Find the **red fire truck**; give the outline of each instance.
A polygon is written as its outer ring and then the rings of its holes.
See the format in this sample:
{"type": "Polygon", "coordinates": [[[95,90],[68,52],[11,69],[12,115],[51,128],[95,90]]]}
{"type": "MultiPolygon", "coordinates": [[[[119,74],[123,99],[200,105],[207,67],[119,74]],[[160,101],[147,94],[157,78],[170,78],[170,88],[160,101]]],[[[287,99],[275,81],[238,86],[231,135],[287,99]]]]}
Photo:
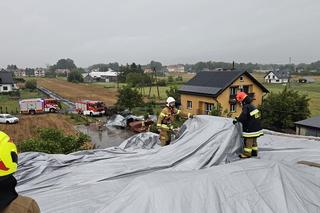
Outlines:
{"type": "Polygon", "coordinates": [[[20,112],[23,113],[27,113],[31,114],[49,112],[56,112],[60,110],[60,108],[57,100],[53,99],[45,99],[38,98],[34,99],[24,99],[20,101],[19,102],[20,108],[20,112]]]}
{"type": "Polygon", "coordinates": [[[80,114],[94,116],[98,115],[100,116],[104,114],[105,114],[105,105],[103,102],[99,101],[84,100],[82,101],[76,102],[76,111],[80,114]]]}

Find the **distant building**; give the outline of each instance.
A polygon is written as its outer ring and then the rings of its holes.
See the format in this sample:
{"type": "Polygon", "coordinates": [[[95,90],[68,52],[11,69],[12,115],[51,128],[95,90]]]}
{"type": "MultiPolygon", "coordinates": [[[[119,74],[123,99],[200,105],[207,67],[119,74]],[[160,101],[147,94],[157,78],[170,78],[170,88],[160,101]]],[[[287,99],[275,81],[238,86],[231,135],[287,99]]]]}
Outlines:
{"type": "Polygon", "coordinates": [[[314,117],[307,119],[301,121],[295,122],[296,128],[296,134],[299,135],[311,136],[320,137],[320,116],[315,116],[317,117],[314,117]]]}
{"type": "Polygon", "coordinates": [[[238,91],[243,91],[253,98],[253,104],[257,106],[262,103],[263,94],[269,92],[262,84],[246,71],[212,71],[200,72],[193,78],[180,88],[179,91],[181,95],[181,110],[195,114],[207,114],[220,104],[222,108],[222,112],[226,112],[234,117],[239,115],[241,111],[241,107],[239,103],[236,102],[235,96],[238,91]]]}
{"type": "Polygon", "coordinates": [[[36,68],[34,71],[34,76],[37,77],[45,77],[45,72],[47,71],[43,68],[36,68]]]}
{"type": "Polygon", "coordinates": [[[106,82],[116,82],[117,80],[117,75],[119,74],[111,69],[107,70],[109,71],[101,72],[90,72],[89,75],[94,79],[97,81],[106,82]]]}
{"type": "Polygon", "coordinates": [[[85,83],[91,83],[96,82],[96,79],[92,77],[89,73],[86,73],[82,74],[82,76],[84,80],[85,83]]]}
{"type": "Polygon", "coordinates": [[[56,74],[60,74],[67,75],[71,72],[69,69],[56,69],[55,72],[56,74]]]}
{"type": "Polygon", "coordinates": [[[303,77],[298,79],[298,82],[301,83],[313,83],[316,81],[310,76],[305,76],[303,77]]]}
{"type": "Polygon", "coordinates": [[[18,69],[13,71],[15,76],[18,77],[25,77],[26,75],[26,73],[24,69],[18,69]]]}
{"type": "Polygon", "coordinates": [[[17,89],[17,87],[15,83],[13,78],[13,74],[12,72],[2,71],[0,73],[0,93],[4,93],[13,91],[13,90],[17,89]]]}
{"type": "Polygon", "coordinates": [[[152,68],[150,67],[145,67],[144,69],[144,73],[153,73],[154,72],[152,68]]]}
{"type": "Polygon", "coordinates": [[[184,65],[180,64],[176,64],[178,65],[171,65],[167,66],[168,73],[169,72],[185,72],[184,65]]]}
{"type": "Polygon", "coordinates": [[[266,83],[288,83],[289,81],[290,75],[290,71],[287,69],[283,69],[285,70],[270,71],[266,74],[264,78],[266,83]]]}

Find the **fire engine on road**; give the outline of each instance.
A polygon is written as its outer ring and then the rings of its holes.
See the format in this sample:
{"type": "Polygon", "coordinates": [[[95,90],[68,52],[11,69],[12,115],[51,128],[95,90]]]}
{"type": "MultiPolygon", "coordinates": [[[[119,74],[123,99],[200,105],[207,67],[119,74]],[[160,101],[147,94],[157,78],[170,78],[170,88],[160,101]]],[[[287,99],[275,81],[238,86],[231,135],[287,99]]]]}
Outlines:
{"type": "Polygon", "coordinates": [[[20,101],[19,102],[20,108],[20,112],[23,113],[27,113],[32,114],[48,112],[56,112],[60,110],[60,108],[57,100],[53,99],[45,99],[38,98],[34,99],[24,99],[20,101]]]}
{"type": "Polygon", "coordinates": [[[84,100],[82,101],[76,102],[76,111],[80,114],[86,115],[95,116],[99,115],[100,116],[104,114],[105,114],[105,105],[103,102],[99,101],[84,100]]]}

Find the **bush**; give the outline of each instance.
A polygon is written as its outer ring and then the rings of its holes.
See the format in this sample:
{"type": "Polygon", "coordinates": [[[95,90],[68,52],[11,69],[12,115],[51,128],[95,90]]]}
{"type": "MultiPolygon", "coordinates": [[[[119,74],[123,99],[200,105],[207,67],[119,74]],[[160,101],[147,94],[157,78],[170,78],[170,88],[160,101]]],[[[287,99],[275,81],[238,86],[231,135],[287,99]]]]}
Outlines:
{"type": "Polygon", "coordinates": [[[119,107],[124,107],[129,109],[130,110],[135,107],[140,106],[142,106],[144,103],[142,97],[142,96],[138,91],[137,89],[133,89],[130,87],[123,87],[119,92],[117,104],[115,104],[119,107]]]}
{"type": "Polygon", "coordinates": [[[50,128],[43,128],[38,130],[38,134],[36,138],[33,138],[22,142],[18,147],[21,152],[42,152],[52,154],[66,154],[81,150],[84,144],[89,141],[89,137],[81,132],[78,136],[63,135],[65,134],[61,130],[50,128]]]}
{"type": "Polygon", "coordinates": [[[34,79],[30,79],[32,80],[27,80],[25,84],[25,88],[32,90],[38,89],[37,88],[37,81],[34,79]]]}
{"type": "Polygon", "coordinates": [[[174,80],[179,81],[183,81],[183,80],[182,76],[179,76],[174,80]]]}
{"type": "Polygon", "coordinates": [[[174,81],[173,77],[172,76],[168,76],[168,83],[173,83],[174,81]]]}
{"type": "Polygon", "coordinates": [[[84,80],[82,76],[80,71],[78,70],[74,70],[70,72],[67,79],[69,82],[77,83],[85,81],[84,80]]]}
{"type": "Polygon", "coordinates": [[[283,131],[289,129],[294,129],[294,122],[306,119],[310,114],[308,100],[309,102],[309,98],[305,95],[300,95],[297,91],[289,90],[286,88],[281,92],[276,94],[272,93],[265,99],[260,107],[261,114],[263,127],[266,128],[278,131],[283,131]]]}
{"type": "Polygon", "coordinates": [[[209,115],[216,116],[221,116],[222,114],[222,107],[220,103],[218,103],[216,107],[212,107],[214,108],[209,112],[209,115]]]}

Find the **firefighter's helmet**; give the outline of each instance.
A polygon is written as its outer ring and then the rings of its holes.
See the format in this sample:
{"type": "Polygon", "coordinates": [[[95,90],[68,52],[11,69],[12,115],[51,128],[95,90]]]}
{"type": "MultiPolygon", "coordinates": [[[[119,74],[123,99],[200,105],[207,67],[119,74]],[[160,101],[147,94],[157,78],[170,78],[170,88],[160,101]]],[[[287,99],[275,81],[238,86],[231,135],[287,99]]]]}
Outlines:
{"type": "Polygon", "coordinates": [[[175,103],[175,99],[172,97],[168,97],[166,101],[166,105],[169,107],[174,107],[175,103]]]}
{"type": "Polygon", "coordinates": [[[236,99],[238,102],[242,102],[248,95],[244,92],[239,92],[238,94],[237,92],[236,99]]]}
{"type": "Polygon", "coordinates": [[[4,132],[0,131],[0,176],[5,176],[14,173],[15,171],[16,173],[18,160],[17,149],[15,145],[10,139],[10,137],[6,134],[4,132]]]}

